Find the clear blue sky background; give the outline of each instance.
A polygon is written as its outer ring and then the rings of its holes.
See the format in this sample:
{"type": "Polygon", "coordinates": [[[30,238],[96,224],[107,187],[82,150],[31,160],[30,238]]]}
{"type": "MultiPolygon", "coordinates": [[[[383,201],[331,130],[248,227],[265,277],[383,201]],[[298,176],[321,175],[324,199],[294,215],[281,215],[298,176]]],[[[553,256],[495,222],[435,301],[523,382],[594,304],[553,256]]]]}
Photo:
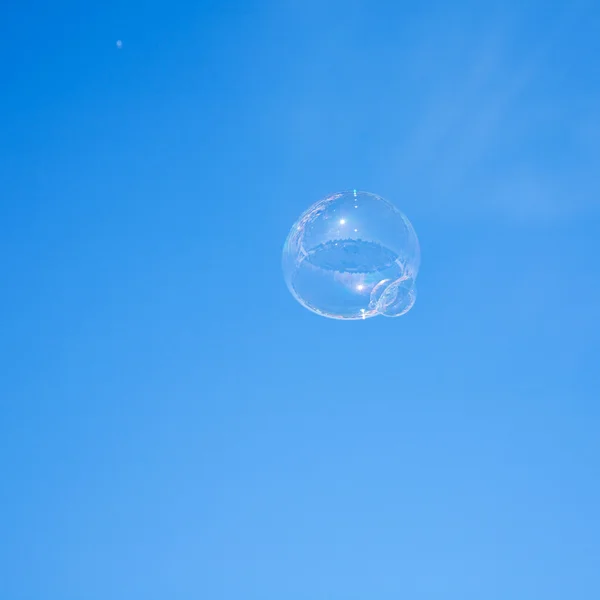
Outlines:
{"type": "Polygon", "coordinates": [[[600,282],[600,8],[589,3],[327,1],[163,2],[45,2],[21,0],[2,8],[0,28],[0,595],[3,600],[384,600],[401,598],[459,600],[593,600],[600,597],[600,282]],[[293,301],[282,280],[279,257],[288,228],[305,208],[329,192],[356,187],[388,197],[410,217],[421,239],[422,259],[417,304],[405,318],[346,323],[319,318],[293,301]]]}

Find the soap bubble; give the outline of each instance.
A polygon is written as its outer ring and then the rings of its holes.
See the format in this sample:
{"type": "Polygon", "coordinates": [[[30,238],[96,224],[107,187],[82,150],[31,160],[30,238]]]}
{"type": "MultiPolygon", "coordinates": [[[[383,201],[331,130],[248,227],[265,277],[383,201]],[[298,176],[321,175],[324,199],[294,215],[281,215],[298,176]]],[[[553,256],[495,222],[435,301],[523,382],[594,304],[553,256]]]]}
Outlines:
{"type": "Polygon", "coordinates": [[[375,194],[353,190],[334,194],[319,201],[304,212],[290,230],[284,246],[282,263],[286,283],[293,296],[306,308],[325,317],[348,320],[365,319],[379,315],[394,317],[406,314],[413,307],[416,297],[416,279],[420,262],[420,251],[417,236],[408,218],[388,201],[375,194]]]}

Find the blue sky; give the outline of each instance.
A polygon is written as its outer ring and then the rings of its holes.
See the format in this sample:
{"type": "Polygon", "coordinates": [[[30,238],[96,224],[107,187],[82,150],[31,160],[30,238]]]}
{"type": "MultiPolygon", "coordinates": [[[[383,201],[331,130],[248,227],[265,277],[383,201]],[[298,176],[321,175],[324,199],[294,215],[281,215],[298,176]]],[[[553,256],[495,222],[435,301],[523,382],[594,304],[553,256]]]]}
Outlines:
{"type": "Polygon", "coordinates": [[[594,3],[529,3],[312,1],[43,3],[29,0],[4,9],[0,25],[0,316],[0,597],[10,600],[205,599],[216,600],[553,599],[600,597],[599,283],[598,274],[600,211],[600,12],[594,3]],[[418,303],[406,317],[347,323],[320,318],[296,304],[283,283],[279,257],[288,228],[305,208],[328,193],[352,187],[389,198],[410,217],[421,241],[418,303]]]}

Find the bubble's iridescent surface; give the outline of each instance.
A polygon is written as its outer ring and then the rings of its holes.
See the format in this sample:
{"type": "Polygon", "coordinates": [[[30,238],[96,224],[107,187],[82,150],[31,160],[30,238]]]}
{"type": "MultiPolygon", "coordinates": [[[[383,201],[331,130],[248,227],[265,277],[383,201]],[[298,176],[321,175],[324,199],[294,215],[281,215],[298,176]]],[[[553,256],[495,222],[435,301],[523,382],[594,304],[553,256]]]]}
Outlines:
{"type": "Polygon", "coordinates": [[[388,201],[374,194],[354,190],[334,194],[316,203],[301,215],[290,231],[283,250],[283,269],[286,282],[291,293],[306,308],[325,317],[350,320],[363,319],[379,315],[391,317],[401,316],[411,309],[416,299],[416,281],[420,260],[419,243],[415,232],[408,218],[388,201]]]}

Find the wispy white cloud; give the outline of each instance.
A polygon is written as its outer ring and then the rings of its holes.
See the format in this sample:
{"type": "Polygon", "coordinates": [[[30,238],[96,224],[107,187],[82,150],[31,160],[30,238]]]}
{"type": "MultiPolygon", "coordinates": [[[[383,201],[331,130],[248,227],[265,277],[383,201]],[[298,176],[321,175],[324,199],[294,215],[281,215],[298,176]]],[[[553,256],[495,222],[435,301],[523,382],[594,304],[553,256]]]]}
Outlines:
{"type": "MultiPolygon", "coordinates": [[[[437,39],[435,43],[457,54],[443,59],[443,68],[429,67],[440,74],[437,84],[429,90],[409,132],[392,158],[395,186],[409,190],[416,198],[414,209],[437,214],[445,218],[451,215],[493,215],[505,219],[552,219],[600,208],[598,177],[600,170],[600,129],[597,108],[600,104],[600,83],[579,81],[579,88],[557,86],[553,69],[561,54],[555,51],[561,34],[577,32],[569,23],[531,44],[514,44],[515,31],[504,25],[492,31],[482,31],[468,41],[471,49],[467,56],[451,39],[437,39]],[[575,102],[582,92],[588,103],[575,102]]],[[[415,59],[424,65],[426,61],[421,56],[415,59]]]]}

